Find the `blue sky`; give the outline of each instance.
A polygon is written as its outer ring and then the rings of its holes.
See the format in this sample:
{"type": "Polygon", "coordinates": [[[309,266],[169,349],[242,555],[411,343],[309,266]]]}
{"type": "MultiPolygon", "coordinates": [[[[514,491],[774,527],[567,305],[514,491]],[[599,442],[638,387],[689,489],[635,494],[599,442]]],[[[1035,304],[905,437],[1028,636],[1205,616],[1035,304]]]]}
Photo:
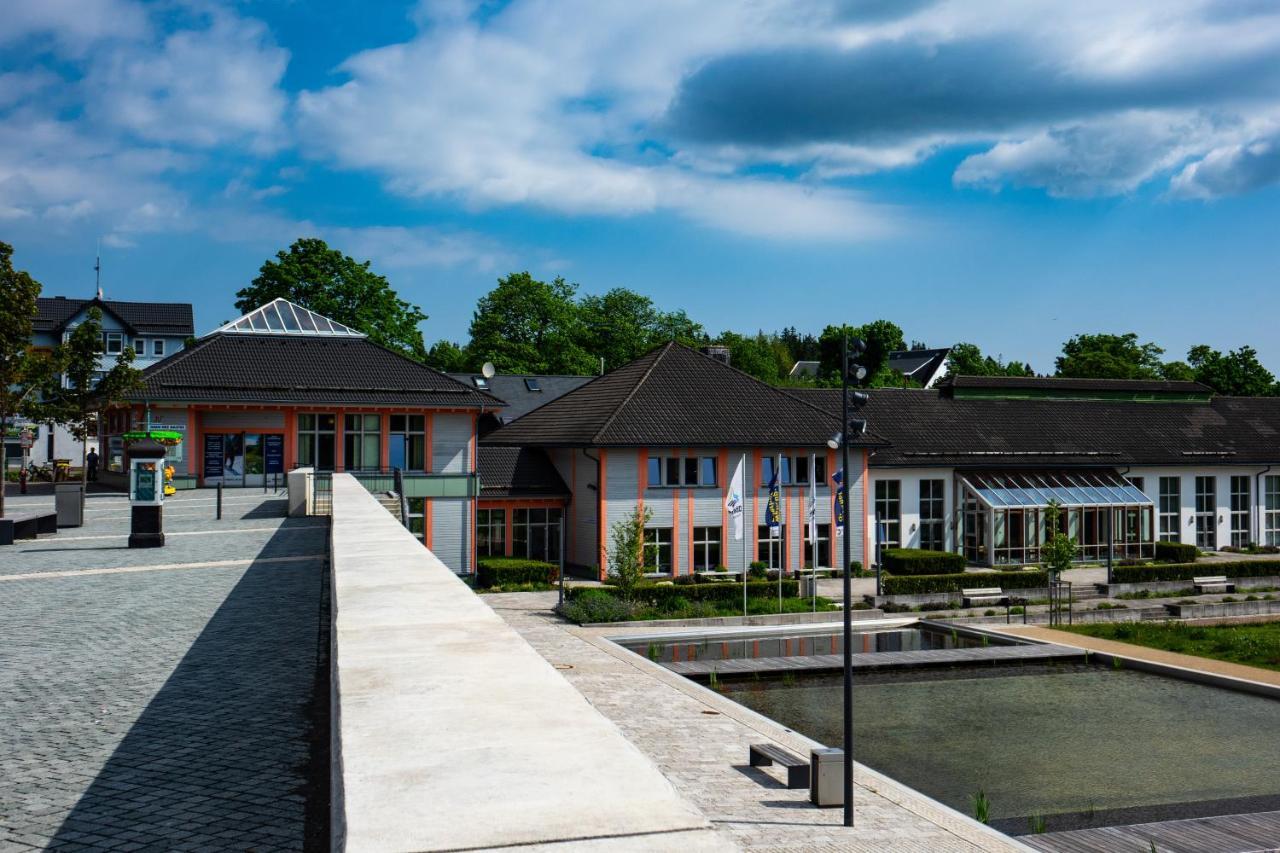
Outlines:
{"type": "Polygon", "coordinates": [[[202,332],[234,316],[233,297],[266,258],[298,237],[316,235],[373,266],[429,314],[425,337],[463,339],[476,298],[510,270],[565,277],[591,293],[622,285],[648,294],[664,309],[683,308],[712,332],[892,319],[912,338],[937,346],[964,340],[1048,372],[1063,340],[1081,331],[1135,331],[1181,358],[1190,344],[1251,345],[1280,373],[1280,286],[1280,4],[1258,0],[1177,0],[1120,4],[1095,0],[757,0],[750,2],[563,0],[393,2],[9,0],[0,41],[0,236],[51,294],[92,295],[94,246],[101,240],[105,290],[110,298],[191,300],[202,332]]]}

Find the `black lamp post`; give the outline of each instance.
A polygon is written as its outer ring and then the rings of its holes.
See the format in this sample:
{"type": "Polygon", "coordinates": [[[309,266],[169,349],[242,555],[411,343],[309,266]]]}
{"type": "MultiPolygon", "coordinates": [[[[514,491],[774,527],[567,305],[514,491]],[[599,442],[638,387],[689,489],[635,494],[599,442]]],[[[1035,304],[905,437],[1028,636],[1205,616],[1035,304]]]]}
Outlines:
{"type": "Polygon", "coordinates": [[[866,432],[866,420],[850,421],[850,404],[860,408],[868,399],[867,394],[854,390],[851,394],[850,382],[859,383],[867,376],[867,368],[860,362],[866,351],[865,343],[859,338],[849,339],[846,334],[842,344],[842,426],[838,438],[842,451],[842,477],[840,486],[844,511],[843,566],[843,589],[844,597],[843,620],[843,723],[844,826],[854,826],[852,648],[851,589],[851,571],[852,555],[851,544],[852,518],[849,487],[851,476],[849,458],[849,446],[855,434],[866,432]]]}

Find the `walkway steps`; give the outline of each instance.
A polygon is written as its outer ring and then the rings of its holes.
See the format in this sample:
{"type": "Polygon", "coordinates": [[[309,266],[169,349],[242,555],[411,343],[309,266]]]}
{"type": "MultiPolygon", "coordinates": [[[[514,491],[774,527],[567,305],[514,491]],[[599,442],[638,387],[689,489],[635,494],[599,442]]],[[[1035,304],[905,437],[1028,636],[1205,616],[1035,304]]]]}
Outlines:
{"type": "Polygon", "coordinates": [[[1019,840],[1044,853],[1109,853],[1126,850],[1147,851],[1153,848],[1162,853],[1251,853],[1275,850],[1280,844],[1280,811],[1209,817],[1122,826],[1097,828],[1023,836],[1019,840]]]}
{"type": "MultiPolygon", "coordinates": [[[[854,670],[899,669],[998,662],[1016,662],[1085,660],[1085,652],[1081,649],[1049,644],[1029,644],[938,650],[915,650],[892,652],[858,653],[852,655],[854,670]]],[[[843,654],[709,660],[663,663],[666,668],[684,676],[707,676],[714,672],[718,676],[809,671],[838,670],[843,669],[843,654]]]]}

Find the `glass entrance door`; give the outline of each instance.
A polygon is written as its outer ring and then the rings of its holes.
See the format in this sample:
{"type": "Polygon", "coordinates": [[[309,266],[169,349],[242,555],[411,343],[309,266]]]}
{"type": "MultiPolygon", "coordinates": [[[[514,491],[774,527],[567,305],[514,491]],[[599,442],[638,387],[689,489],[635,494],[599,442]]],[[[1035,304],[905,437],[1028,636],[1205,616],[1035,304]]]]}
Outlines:
{"type": "Polygon", "coordinates": [[[264,482],[264,451],[263,436],[259,434],[251,434],[245,433],[243,437],[244,453],[244,475],[243,486],[262,486],[264,482]]]}
{"type": "Polygon", "coordinates": [[[222,435],[223,471],[222,482],[228,486],[241,486],[245,484],[244,433],[230,433],[222,435]]]}

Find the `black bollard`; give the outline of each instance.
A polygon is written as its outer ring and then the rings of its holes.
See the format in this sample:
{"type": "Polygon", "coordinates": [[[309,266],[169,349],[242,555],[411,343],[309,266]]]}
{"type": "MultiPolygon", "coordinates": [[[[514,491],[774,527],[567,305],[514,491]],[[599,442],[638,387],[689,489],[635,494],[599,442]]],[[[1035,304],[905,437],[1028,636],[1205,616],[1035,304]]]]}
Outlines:
{"type": "Polygon", "coordinates": [[[221,482],[217,484],[216,517],[219,521],[222,517],[223,491],[223,485],[221,482]]]}

